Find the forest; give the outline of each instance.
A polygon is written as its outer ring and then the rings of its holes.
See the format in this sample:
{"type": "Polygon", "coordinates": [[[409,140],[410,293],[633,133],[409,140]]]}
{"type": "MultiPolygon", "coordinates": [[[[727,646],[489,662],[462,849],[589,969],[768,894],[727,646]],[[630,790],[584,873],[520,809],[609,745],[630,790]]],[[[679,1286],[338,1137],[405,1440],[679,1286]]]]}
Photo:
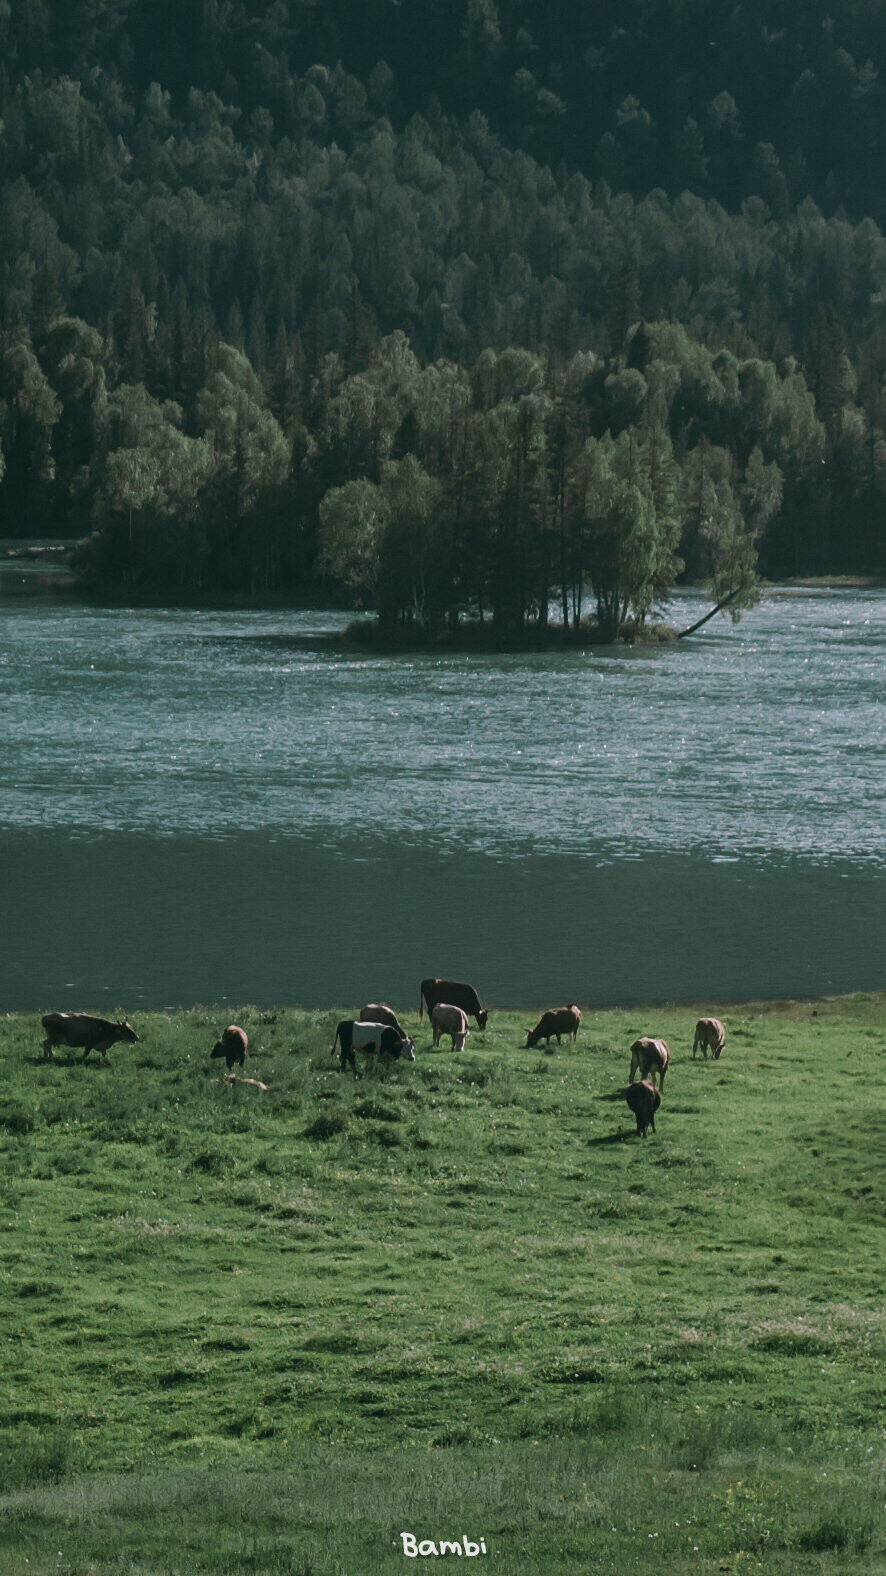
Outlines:
{"type": "Polygon", "coordinates": [[[675,580],[703,583],[734,614],[754,598],[759,575],[882,574],[886,568],[886,223],[883,5],[877,0],[713,6],[700,0],[548,0],[194,0],[0,0],[0,538],[77,537],[76,569],[87,588],[123,597],[336,597],[377,609],[382,626],[441,627],[467,609],[505,634],[557,618],[574,629],[589,607],[604,639],[643,622],[675,580]]]}

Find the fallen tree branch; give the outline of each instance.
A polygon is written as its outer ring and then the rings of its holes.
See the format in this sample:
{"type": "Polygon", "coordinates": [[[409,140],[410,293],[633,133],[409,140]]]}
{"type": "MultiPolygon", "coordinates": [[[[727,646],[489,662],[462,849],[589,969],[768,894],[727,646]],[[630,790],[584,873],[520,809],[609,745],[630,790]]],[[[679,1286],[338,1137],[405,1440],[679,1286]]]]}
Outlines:
{"type": "Polygon", "coordinates": [[[734,600],[739,594],[741,587],[736,587],[723,598],[708,612],[700,619],[684,630],[679,632],[677,638],[681,639],[694,633],[734,600]]]}

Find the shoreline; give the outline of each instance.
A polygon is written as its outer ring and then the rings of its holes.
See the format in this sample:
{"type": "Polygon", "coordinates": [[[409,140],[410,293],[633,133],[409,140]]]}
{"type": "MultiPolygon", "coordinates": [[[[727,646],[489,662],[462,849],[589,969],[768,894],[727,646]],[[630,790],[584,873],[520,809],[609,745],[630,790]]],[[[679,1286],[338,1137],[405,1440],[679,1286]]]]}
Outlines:
{"type": "MultiPolygon", "coordinates": [[[[826,1016],[852,1006],[879,1003],[886,1012],[886,985],[843,992],[792,996],[754,997],[723,1000],[706,998],[680,999],[651,999],[638,1003],[597,1005],[579,1000],[574,1001],[586,1020],[619,1015],[635,1017],[656,1012],[703,1016],[715,1009],[717,1014],[779,1015],[785,1017],[826,1016]]],[[[347,1004],[307,1004],[256,1002],[198,1002],[170,1007],[139,1006],[129,1003],[125,1014],[170,1021],[180,1018],[199,1017],[227,1018],[232,1023],[239,1017],[261,1020],[287,1016],[313,1021],[343,1018],[352,1010],[347,1004]]],[[[539,1018],[551,1005],[516,1005],[498,1006],[484,1002],[489,1018],[489,1027],[514,1018],[539,1018]]],[[[107,1002],[64,1007],[65,1011],[84,1012],[102,1016],[120,1017],[125,1012],[121,1001],[111,1005],[107,1002]]],[[[15,1009],[0,1015],[0,1024],[13,1025],[56,1009],[43,1004],[37,1007],[15,1009]]],[[[387,1003],[402,1021],[418,1017],[413,1004],[387,1003]]],[[[471,1019],[472,1038],[482,1034],[471,1019]]],[[[430,1018],[426,1011],[421,1027],[429,1026],[430,1018]]]]}

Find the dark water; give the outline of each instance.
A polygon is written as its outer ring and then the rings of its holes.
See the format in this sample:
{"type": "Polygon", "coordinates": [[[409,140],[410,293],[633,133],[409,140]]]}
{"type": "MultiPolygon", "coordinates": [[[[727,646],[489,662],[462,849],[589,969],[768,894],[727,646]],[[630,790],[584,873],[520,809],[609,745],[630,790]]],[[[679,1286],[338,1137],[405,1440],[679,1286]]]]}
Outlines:
{"type": "MultiPolygon", "coordinates": [[[[4,894],[0,1008],[143,1007],[202,1002],[354,1003],[369,996],[417,1006],[418,980],[428,972],[468,977],[493,1005],[733,999],[839,991],[883,984],[886,593],[846,591],[774,593],[735,629],[721,620],[690,641],[653,650],[491,657],[357,657],[304,644],[306,634],[336,628],[337,616],[300,613],[119,612],[62,605],[12,605],[0,612],[0,869],[4,894]]],[[[701,604],[685,596],[672,617],[688,623],[701,604]]]]}

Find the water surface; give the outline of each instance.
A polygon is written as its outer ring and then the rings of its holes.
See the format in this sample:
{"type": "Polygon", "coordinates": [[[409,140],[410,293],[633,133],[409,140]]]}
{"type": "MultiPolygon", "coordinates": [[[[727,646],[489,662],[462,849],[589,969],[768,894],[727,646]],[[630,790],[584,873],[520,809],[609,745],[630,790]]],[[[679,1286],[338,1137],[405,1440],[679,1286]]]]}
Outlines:
{"type": "MultiPolygon", "coordinates": [[[[423,973],[466,976],[496,1005],[694,1000],[817,993],[881,985],[886,741],[882,698],[886,593],[826,590],[772,594],[736,628],[721,620],[673,647],[535,655],[367,655],[311,645],[305,637],[337,627],[338,614],[121,610],[17,603],[0,612],[0,847],[6,899],[0,982],[5,1009],[236,1001],[346,1004],[376,996],[411,1005],[423,973]]],[[[701,604],[685,595],[670,615],[689,624],[701,604]]]]}

